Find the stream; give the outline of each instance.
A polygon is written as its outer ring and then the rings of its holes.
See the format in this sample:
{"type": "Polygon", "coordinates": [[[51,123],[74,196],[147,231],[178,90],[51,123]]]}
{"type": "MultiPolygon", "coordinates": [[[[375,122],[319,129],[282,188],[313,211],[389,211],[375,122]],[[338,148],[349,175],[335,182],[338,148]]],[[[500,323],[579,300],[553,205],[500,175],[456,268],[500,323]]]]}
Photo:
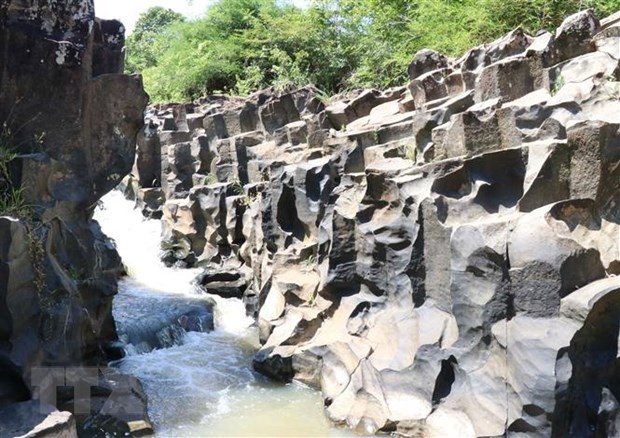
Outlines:
{"type": "Polygon", "coordinates": [[[119,293],[114,300],[114,315],[120,339],[127,354],[124,358],[111,364],[122,372],[133,375],[142,381],[149,402],[148,409],[158,437],[257,436],[319,436],[324,437],[353,436],[350,432],[332,427],[324,415],[322,398],[319,392],[296,383],[285,385],[272,382],[252,370],[252,356],[259,347],[257,331],[248,317],[240,300],[227,300],[198,293],[190,283],[198,270],[168,268],[159,260],[161,225],[158,220],[145,220],[139,211],[116,190],[105,196],[95,215],[104,232],[114,240],[129,274],[119,282],[119,293]],[[207,331],[212,323],[215,330],[207,331]]]}

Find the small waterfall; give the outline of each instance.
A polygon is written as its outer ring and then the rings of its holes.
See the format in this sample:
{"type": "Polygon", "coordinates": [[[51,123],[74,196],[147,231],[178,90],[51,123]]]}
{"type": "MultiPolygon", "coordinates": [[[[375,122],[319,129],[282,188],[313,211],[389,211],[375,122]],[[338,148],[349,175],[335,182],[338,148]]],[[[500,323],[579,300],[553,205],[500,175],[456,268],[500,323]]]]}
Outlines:
{"type": "Polygon", "coordinates": [[[348,432],[332,428],[324,416],[322,399],[317,392],[296,384],[282,385],[271,382],[251,369],[252,356],[258,347],[258,335],[240,300],[201,295],[192,287],[192,281],[199,271],[168,268],[159,259],[161,224],[155,220],[145,220],[137,209],[116,190],[102,199],[102,205],[94,215],[106,234],[113,238],[129,274],[119,282],[119,292],[114,301],[114,315],[120,337],[128,356],[112,364],[123,372],[137,377],[142,381],[149,400],[149,414],[155,426],[158,437],[255,436],[353,436],[348,432]]]}
{"type": "Polygon", "coordinates": [[[101,206],[95,213],[95,218],[100,224],[104,232],[113,239],[131,278],[137,282],[152,290],[169,294],[184,295],[195,293],[190,281],[198,274],[199,270],[195,269],[180,270],[168,268],[159,260],[160,246],[161,224],[156,220],[145,220],[139,212],[135,210],[132,202],[126,200],[120,191],[112,191],[102,199],[101,206]]]}
{"type": "Polygon", "coordinates": [[[214,329],[213,314],[214,300],[197,294],[191,284],[191,280],[198,274],[197,270],[180,270],[168,268],[159,260],[159,243],[161,228],[159,221],[146,220],[133,208],[133,204],[125,199],[120,191],[113,191],[105,197],[101,206],[95,214],[95,219],[99,221],[105,234],[113,238],[129,275],[119,282],[119,294],[114,301],[113,311],[119,337],[127,354],[141,354],[157,349],[183,344],[186,332],[206,332],[214,329]]]}

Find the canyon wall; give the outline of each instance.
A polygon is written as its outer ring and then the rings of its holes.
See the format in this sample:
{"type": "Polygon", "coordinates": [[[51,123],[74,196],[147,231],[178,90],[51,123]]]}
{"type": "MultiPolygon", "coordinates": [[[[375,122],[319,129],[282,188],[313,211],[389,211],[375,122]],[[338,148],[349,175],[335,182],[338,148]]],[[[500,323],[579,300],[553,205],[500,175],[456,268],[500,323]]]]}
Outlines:
{"type": "Polygon", "coordinates": [[[163,219],[165,260],[169,265],[204,268],[196,284],[206,292],[245,299],[248,311],[256,316],[263,346],[253,362],[257,371],[284,381],[296,379],[322,389],[328,418],[362,433],[395,432],[405,436],[616,436],[620,429],[620,360],[618,356],[620,304],[620,22],[618,14],[601,21],[588,10],[567,18],[555,34],[543,31],[533,37],[517,29],[496,41],[472,49],[456,60],[428,49],[417,53],[410,64],[408,87],[353,92],[327,101],[312,87],[281,93],[266,89],[245,99],[214,95],[189,104],[160,105],[149,110],[146,125],[140,135],[134,176],[123,183],[127,195],[134,197],[145,215],[163,219]]]}
{"type": "Polygon", "coordinates": [[[95,19],[93,0],[1,0],[0,5],[0,158],[0,305],[0,436],[23,435],[42,420],[51,431],[64,428],[69,437],[75,430],[75,419],[81,434],[96,431],[105,424],[108,431],[150,430],[139,381],[110,371],[89,373],[87,368],[105,365],[112,351],[109,346],[117,338],[111,311],[112,299],[117,290],[117,277],[123,271],[118,255],[91,217],[98,200],[115,186],[129,172],[134,161],[136,136],[143,123],[143,116],[148,97],[143,90],[140,77],[123,75],[124,28],[120,22],[95,19]],[[91,388],[95,395],[91,398],[71,386],[91,388]],[[116,397],[102,410],[112,392],[116,397]],[[76,415],[55,412],[56,408],[72,412],[76,415]],[[39,402],[56,402],[50,407],[39,402]],[[84,402],[87,410],[78,408],[84,402]]]}

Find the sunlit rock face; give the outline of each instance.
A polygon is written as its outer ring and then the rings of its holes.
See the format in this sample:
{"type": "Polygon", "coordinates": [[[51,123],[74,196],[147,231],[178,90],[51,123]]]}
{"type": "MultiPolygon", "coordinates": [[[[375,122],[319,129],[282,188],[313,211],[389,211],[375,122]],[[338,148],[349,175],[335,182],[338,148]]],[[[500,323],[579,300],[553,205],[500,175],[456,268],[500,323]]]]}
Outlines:
{"type": "MultiPolygon", "coordinates": [[[[98,199],[113,188],[129,172],[134,161],[136,136],[143,123],[143,112],[148,98],[143,90],[140,77],[122,75],[124,30],[120,22],[95,19],[93,0],[73,0],[61,2],[53,0],[6,0],[0,4],[0,120],[2,124],[2,147],[9,148],[17,155],[0,178],[3,191],[18,190],[27,208],[19,214],[11,211],[0,211],[0,301],[0,406],[39,396],[31,374],[32,367],[96,365],[105,363],[107,345],[116,338],[111,306],[121,265],[117,253],[90,218],[98,199]]],[[[92,383],[109,394],[111,382],[116,379],[129,389],[134,384],[123,376],[92,383]]],[[[66,392],[58,399],[58,406],[71,406],[73,394],[66,392]]],[[[79,428],[85,418],[77,418],[79,428]]]]}
{"type": "Polygon", "coordinates": [[[146,216],[163,217],[165,263],[205,268],[197,283],[207,292],[244,298],[249,312],[256,316],[264,348],[255,357],[255,369],[279,380],[297,379],[321,388],[329,418],[365,434],[394,431],[406,436],[613,436],[618,426],[618,360],[620,245],[620,92],[619,73],[620,35],[617,19],[600,20],[587,10],[567,18],[557,32],[530,36],[518,29],[493,42],[472,49],[459,59],[450,59],[432,50],[423,50],[411,60],[409,87],[355,92],[326,103],[309,87],[280,94],[266,89],[245,99],[213,96],[186,105],[162,105],[149,109],[133,177],[125,181],[127,195],[134,197],[146,216]]]}

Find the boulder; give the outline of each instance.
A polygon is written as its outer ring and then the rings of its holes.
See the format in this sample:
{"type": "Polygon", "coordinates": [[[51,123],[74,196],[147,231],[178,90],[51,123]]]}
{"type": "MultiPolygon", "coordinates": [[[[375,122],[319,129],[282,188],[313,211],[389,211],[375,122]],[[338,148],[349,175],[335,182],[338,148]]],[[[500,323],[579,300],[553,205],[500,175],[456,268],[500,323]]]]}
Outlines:
{"type": "Polygon", "coordinates": [[[592,39],[600,31],[600,22],[591,9],[587,9],[567,17],[556,31],[554,45],[556,62],[560,62],[595,50],[595,46],[592,39]]]}
{"type": "Polygon", "coordinates": [[[430,49],[422,49],[415,54],[408,68],[409,79],[413,81],[413,80],[426,73],[448,67],[449,61],[445,56],[440,53],[430,49]]]}
{"type": "Polygon", "coordinates": [[[65,411],[61,412],[51,406],[39,401],[34,400],[15,404],[0,409],[0,435],[5,436],[31,438],[73,438],[78,437],[75,420],[71,413],[65,411]]]}

